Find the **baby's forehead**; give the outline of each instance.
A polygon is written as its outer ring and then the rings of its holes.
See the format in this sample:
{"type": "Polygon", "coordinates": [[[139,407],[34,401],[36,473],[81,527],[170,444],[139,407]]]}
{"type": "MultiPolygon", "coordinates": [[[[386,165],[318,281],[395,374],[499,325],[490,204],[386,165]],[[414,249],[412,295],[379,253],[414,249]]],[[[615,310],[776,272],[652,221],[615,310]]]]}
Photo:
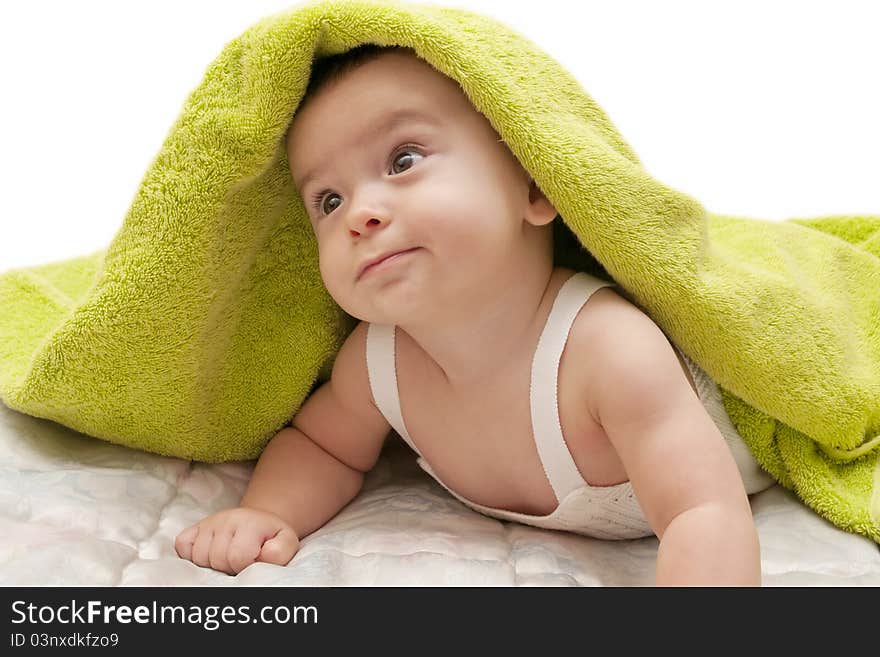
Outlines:
{"type": "Polygon", "coordinates": [[[485,117],[473,106],[457,81],[436,70],[427,62],[412,55],[395,53],[381,56],[321,85],[305,97],[292,118],[287,140],[291,168],[311,169],[328,155],[327,149],[331,145],[334,155],[349,153],[403,126],[426,129],[449,138],[455,132],[463,142],[472,136],[482,141],[493,135],[485,117]]]}
{"type": "Polygon", "coordinates": [[[410,103],[400,106],[392,106],[370,113],[362,119],[349,121],[344,113],[335,124],[324,116],[322,121],[307,121],[297,126],[295,141],[288,137],[288,150],[291,170],[299,170],[294,175],[298,188],[302,189],[314,176],[315,167],[325,166],[325,161],[349,155],[358,152],[369,152],[370,148],[380,146],[387,137],[396,133],[403,134],[405,130],[408,135],[414,137],[418,134],[430,139],[430,135],[447,134],[455,120],[424,105],[410,103]]]}

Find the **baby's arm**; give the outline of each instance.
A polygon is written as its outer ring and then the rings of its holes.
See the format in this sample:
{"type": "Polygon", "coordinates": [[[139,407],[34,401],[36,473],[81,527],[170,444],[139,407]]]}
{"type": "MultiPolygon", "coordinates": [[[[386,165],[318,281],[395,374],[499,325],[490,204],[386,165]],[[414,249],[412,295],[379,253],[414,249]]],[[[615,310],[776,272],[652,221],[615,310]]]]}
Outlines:
{"type": "Polygon", "coordinates": [[[365,473],[375,464],[390,426],[372,403],[365,366],[365,325],[360,324],[349,336],[336,357],[330,379],[310,395],[294,418],[292,425],[278,432],[263,451],[239,507],[219,512],[186,529],[177,536],[175,546],[179,555],[196,564],[235,574],[257,560],[284,565],[293,557],[299,546],[299,540],[323,525],[343,508],[361,489],[365,473]]]}
{"type": "Polygon", "coordinates": [[[594,380],[589,408],[615,448],[625,468],[646,518],[660,540],[656,576],[657,584],[696,585],[760,585],[761,570],[759,544],[747,495],[735,462],[721,434],[686,379],[671,345],[657,325],[635,306],[619,297],[597,309],[607,315],[592,326],[613,326],[615,330],[595,331],[585,339],[594,340],[594,372],[600,373],[594,380]]]}

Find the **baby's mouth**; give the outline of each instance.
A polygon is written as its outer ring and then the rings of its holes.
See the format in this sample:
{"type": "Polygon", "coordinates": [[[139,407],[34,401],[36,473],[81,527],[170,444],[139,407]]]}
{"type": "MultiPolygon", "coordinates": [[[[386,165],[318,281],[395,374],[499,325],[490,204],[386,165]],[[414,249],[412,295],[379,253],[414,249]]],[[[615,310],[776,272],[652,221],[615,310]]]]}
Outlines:
{"type": "Polygon", "coordinates": [[[360,280],[367,276],[387,270],[395,266],[399,261],[407,259],[412,253],[420,249],[420,247],[415,247],[405,250],[394,252],[380,260],[369,265],[363,268],[358,275],[357,280],[360,280]]]}

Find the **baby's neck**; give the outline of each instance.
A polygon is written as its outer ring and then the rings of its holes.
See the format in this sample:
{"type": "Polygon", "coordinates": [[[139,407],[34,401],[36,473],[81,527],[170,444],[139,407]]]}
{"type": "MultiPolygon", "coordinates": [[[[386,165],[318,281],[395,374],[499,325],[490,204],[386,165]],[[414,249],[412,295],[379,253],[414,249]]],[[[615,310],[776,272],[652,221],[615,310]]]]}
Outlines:
{"type": "Polygon", "coordinates": [[[398,324],[421,350],[427,362],[432,363],[453,392],[478,389],[482,385],[487,385],[520,362],[520,358],[526,355],[531,358],[559,288],[575,271],[562,268],[551,268],[549,275],[528,277],[528,282],[506,287],[504,295],[498,295],[490,305],[483,305],[480,310],[458,324],[452,323],[442,325],[416,326],[402,322],[398,324]]]}

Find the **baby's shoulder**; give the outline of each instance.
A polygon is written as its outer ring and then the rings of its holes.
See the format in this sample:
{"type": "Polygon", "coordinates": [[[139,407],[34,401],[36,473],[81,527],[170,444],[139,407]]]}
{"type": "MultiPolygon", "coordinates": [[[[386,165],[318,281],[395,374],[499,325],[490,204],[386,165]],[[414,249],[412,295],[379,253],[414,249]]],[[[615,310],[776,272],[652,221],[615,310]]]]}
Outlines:
{"type": "Polygon", "coordinates": [[[569,340],[573,340],[582,348],[594,348],[603,342],[602,338],[609,336],[611,333],[630,326],[636,322],[654,322],[617,286],[606,286],[595,291],[580,309],[573,323],[569,340]]]}
{"type": "Polygon", "coordinates": [[[377,410],[369,380],[366,354],[369,323],[360,320],[346,338],[336,355],[331,376],[334,386],[345,400],[356,406],[362,404],[364,400],[369,400],[372,408],[377,410]]]}
{"type": "Polygon", "coordinates": [[[563,357],[576,363],[577,379],[585,387],[614,376],[616,369],[614,365],[619,359],[631,357],[632,353],[639,351],[640,345],[632,342],[641,342],[644,338],[662,334],[661,330],[641,308],[629,299],[623,291],[616,287],[603,287],[592,294],[577,314],[571,328],[563,357]]]}
{"type": "MultiPolygon", "coordinates": [[[[652,381],[682,382],[686,380],[687,368],[670,339],[658,324],[620,289],[604,287],[593,294],[580,310],[572,326],[563,356],[575,364],[569,366],[575,374],[569,378],[580,386],[582,395],[598,404],[601,399],[617,399],[632,395],[652,381]],[[634,386],[638,381],[642,386],[634,386]]],[[[671,383],[652,391],[655,396],[677,393],[677,386],[671,383]]]]}

